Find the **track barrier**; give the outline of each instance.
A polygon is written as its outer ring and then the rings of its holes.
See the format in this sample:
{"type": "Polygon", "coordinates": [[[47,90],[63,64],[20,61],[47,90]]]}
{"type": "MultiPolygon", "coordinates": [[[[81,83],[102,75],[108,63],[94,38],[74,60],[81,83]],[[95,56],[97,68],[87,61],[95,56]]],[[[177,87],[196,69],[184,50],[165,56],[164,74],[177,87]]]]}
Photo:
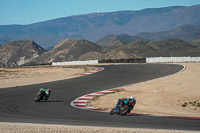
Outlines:
{"type": "Polygon", "coordinates": [[[58,62],[52,62],[53,67],[54,66],[59,65],[87,65],[91,64],[108,63],[177,63],[194,62],[200,62],[200,57],[151,57],[149,58],[138,58],[122,59],[114,59],[98,60],[81,61],[74,61],[58,62]]]}
{"type": "Polygon", "coordinates": [[[200,57],[152,57],[150,58],[146,58],[146,63],[177,63],[192,62],[200,62],[200,57]]]}

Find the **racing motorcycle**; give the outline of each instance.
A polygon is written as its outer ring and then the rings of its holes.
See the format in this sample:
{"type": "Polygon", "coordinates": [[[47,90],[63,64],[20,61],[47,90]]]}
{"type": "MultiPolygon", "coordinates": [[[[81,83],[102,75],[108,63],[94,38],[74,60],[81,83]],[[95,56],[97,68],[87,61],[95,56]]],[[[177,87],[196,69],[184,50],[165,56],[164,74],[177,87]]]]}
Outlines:
{"type": "Polygon", "coordinates": [[[119,99],[117,105],[113,108],[111,109],[110,114],[111,115],[113,115],[115,113],[119,115],[126,115],[127,113],[131,113],[130,112],[133,108],[134,107],[134,103],[131,99],[131,101],[123,100],[119,99]],[[113,112],[115,111],[115,108],[117,108],[117,112],[113,112]]]}
{"type": "Polygon", "coordinates": [[[39,91],[35,96],[34,100],[35,102],[39,102],[41,100],[46,100],[44,101],[48,100],[48,98],[50,94],[50,92],[48,91],[39,91]]]}

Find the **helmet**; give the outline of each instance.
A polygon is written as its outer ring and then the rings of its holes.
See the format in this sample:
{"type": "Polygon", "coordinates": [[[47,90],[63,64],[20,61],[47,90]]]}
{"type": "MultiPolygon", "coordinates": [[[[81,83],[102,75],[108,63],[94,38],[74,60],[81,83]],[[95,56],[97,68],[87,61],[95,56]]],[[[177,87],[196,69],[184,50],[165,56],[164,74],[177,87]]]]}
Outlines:
{"type": "Polygon", "coordinates": [[[49,87],[48,89],[47,87],[47,91],[50,91],[49,87]]]}
{"type": "Polygon", "coordinates": [[[134,96],[131,96],[130,99],[133,99],[133,102],[136,103],[136,100],[134,96]]]}

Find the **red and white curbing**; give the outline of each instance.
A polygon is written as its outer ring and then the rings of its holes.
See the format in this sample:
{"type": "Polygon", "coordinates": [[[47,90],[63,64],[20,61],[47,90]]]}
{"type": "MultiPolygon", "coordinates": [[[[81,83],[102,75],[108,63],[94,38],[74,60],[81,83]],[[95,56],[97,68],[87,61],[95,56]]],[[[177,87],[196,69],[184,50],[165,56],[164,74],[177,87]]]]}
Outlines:
{"type": "MultiPolygon", "coordinates": [[[[110,89],[102,91],[91,93],[92,94],[87,94],[83,96],[77,98],[70,103],[70,105],[76,108],[78,108],[86,110],[102,112],[109,112],[109,110],[100,109],[88,106],[87,103],[90,100],[98,96],[99,96],[109,93],[115,92],[119,90],[119,88],[112,88],[114,89],[110,89]]],[[[193,119],[200,120],[200,117],[192,117],[176,116],[161,116],[149,114],[142,114],[134,113],[130,113],[128,114],[139,115],[143,115],[155,117],[161,117],[172,118],[189,119],[193,119]]],[[[103,67],[99,67],[94,71],[88,72],[81,75],[88,75],[104,70],[104,68],[103,67]]],[[[174,75],[180,73],[185,70],[186,67],[183,64],[183,69],[178,72],[174,74],[168,75],[169,76],[174,75]]],[[[168,77],[166,76],[165,76],[163,77],[168,77]]],[[[150,80],[148,81],[153,81],[151,80],[150,80]]],[[[154,78],[153,80],[155,80],[154,78]]],[[[137,84],[139,84],[138,82],[137,84]]],[[[128,84],[127,86],[129,86],[128,84]]]]}
{"type": "Polygon", "coordinates": [[[87,94],[83,96],[79,97],[71,102],[71,104],[70,102],[71,106],[74,106],[72,107],[88,110],[95,111],[104,112],[108,112],[108,110],[99,109],[92,107],[88,106],[87,103],[88,101],[98,96],[100,96],[104,94],[110,93],[118,91],[118,89],[109,89],[107,90],[102,91],[91,93],[92,94],[87,94]]]}
{"type": "MultiPolygon", "coordinates": [[[[78,97],[78,98],[74,100],[70,103],[71,105],[72,106],[76,108],[92,111],[104,112],[108,112],[107,113],[111,111],[108,110],[100,109],[88,106],[87,103],[90,99],[91,100],[96,97],[99,96],[109,93],[115,92],[119,90],[119,88],[117,89],[110,89],[106,90],[93,93],[84,95],[85,96],[78,97]]],[[[127,114],[146,116],[153,117],[168,118],[184,119],[187,119],[200,120],[200,117],[192,117],[176,116],[162,116],[150,114],[145,114],[133,113],[129,113],[127,114]]]]}
{"type": "Polygon", "coordinates": [[[93,71],[87,72],[81,75],[88,75],[96,73],[104,70],[104,68],[102,67],[98,67],[93,71]]]}
{"type": "MultiPolygon", "coordinates": [[[[106,110],[96,109],[92,107],[89,107],[87,104],[88,101],[97,96],[104,95],[102,94],[114,92],[118,90],[114,89],[110,89],[108,90],[102,91],[89,94],[87,94],[83,96],[77,98],[70,103],[73,107],[87,110],[100,111],[107,112],[106,110]]],[[[104,68],[102,67],[97,67],[96,70],[84,73],[83,75],[82,73],[83,76],[93,74],[104,70],[104,68]]]]}

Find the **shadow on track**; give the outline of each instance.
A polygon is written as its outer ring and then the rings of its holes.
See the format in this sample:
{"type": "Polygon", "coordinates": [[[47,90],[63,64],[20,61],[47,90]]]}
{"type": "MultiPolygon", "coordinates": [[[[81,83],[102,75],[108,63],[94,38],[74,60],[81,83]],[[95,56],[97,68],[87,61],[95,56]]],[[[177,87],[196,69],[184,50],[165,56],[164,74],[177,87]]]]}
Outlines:
{"type": "Polygon", "coordinates": [[[37,103],[55,103],[64,102],[66,101],[54,100],[50,100],[48,101],[40,101],[37,103]]]}

